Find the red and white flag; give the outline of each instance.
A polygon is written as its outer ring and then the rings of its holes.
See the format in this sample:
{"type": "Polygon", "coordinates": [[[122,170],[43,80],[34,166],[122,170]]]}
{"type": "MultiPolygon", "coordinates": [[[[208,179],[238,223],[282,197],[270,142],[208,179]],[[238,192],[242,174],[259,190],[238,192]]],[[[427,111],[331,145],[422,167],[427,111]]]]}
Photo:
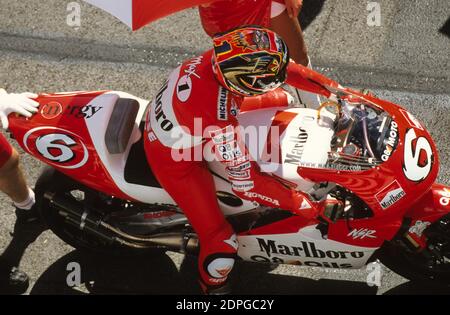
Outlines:
{"type": "Polygon", "coordinates": [[[135,31],[152,22],[176,12],[205,3],[212,2],[214,0],[83,0],[111,14],[116,17],[135,31]]]}

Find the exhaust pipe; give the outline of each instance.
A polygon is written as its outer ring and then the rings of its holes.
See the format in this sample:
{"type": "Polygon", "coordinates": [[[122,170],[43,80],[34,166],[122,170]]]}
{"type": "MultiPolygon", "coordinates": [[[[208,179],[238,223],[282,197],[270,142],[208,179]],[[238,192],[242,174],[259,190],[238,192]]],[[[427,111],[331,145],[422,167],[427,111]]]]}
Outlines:
{"type": "Polygon", "coordinates": [[[65,218],[67,223],[72,225],[83,231],[85,231],[110,243],[118,243],[122,245],[134,248],[148,249],[153,248],[162,248],[173,251],[182,253],[197,254],[199,250],[199,243],[196,235],[185,230],[178,232],[163,233],[154,235],[147,237],[134,236],[124,232],[117,228],[103,221],[101,217],[75,200],[68,199],[58,196],[53,193],[46,192],[43,197],[49,201],[51,206],[58,210],[59,214],[65,218]]]}

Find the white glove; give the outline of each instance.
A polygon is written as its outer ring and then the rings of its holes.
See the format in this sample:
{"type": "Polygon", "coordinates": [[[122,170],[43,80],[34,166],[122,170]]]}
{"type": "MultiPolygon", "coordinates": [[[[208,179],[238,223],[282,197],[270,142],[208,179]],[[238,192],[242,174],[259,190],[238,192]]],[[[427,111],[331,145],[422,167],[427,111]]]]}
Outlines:
{"type": "Polygon", "coordinates": [[[9,125],[8,116],[11,113],[17,113],[26,117],[30,117],[38,111],[39,103],[30,98],[35,98],[39,95],[32,93],[24,93],[18,94],[12,93],[8,94],[5,90],[0,90],[0,118],[3,129],[7,129],[9,125]]]}

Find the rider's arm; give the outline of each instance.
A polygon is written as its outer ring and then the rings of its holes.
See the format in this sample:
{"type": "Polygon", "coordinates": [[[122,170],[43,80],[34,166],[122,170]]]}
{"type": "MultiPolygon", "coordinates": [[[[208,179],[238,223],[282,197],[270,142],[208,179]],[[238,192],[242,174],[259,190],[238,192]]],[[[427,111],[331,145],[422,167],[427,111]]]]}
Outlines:
{"type": "Polygon", "coordinates": [[[240,112],[248,111],[253,110],[265,108],[282,107],[286,107],[290,104],[294,103],[294,99],[288,92],[281,88],[275,90],[258,96],[244,98],[244,99],[240,107],[240,112]]]}
{"type": "Polygon", "coordinates": [[[240,128],[235,124],[231,124],[222,129],[212,131],[210,134],[215,147],[215,152],[219,159],[226,167],[229,179],[235,194],[244,199],[255,201],[263,205],[292,211],[297,214],[312,218],[317,216],[317,211],[315,203],[311,202],[308,195],[297,191],[283,184],[267,173],[262,172],[257,163],[253,160],[244,144],[240,140],[238,133],[240,128]]]}
{"type": "Polygon", "coordinates": [[[26,93],[16,94],[12,93],[8,94],[4,89],[0,89],[0,118],[3,128],[7,129],[9,125],[7,117],[11,113],[17,113],[26,117],[31,117],[33,113],[37,112],[37,108],[40,104],[30,98],[37,98],[37,95],[32,93],[26,93]]]}
{"type": "Polygon", "coordinates": [[[304,66],[297,64],[291,60],[287,68],[287,76],[286,83],[298,89],[303,90],[310,92],[319,94],[329,98],[331,95],[329,88],[335,88],[340,87],[338,83],[308,68],[304,66]]]}

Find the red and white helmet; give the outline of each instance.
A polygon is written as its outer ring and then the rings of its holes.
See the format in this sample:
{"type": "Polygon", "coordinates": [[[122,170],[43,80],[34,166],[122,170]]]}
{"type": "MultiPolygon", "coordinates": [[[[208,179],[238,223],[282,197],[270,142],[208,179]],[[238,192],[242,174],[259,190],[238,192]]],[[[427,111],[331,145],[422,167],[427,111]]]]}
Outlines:
{"type": "Polygon", "coordinates": [[[268,29],[257,26],[242,26],[228,32],[216,35],[213,39],[214,45],[213,68],[217,78],[222,85],[232,92],[244,96],[254,96],[263,94],[273,90],[283,84],[286,78],[286,70],[289,60],[288,48],[286,44],[279,35],[268,29]]]}

